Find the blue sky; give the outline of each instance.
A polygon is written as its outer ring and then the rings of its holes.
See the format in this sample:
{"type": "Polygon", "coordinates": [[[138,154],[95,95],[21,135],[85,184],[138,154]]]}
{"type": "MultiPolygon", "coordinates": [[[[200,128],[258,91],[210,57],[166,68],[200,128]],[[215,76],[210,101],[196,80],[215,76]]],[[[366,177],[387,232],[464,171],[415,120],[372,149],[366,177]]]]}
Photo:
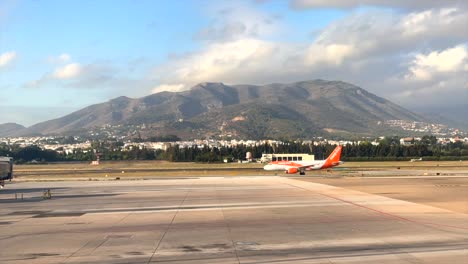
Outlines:
{"type": "MultiPolygon", "coordinates": [[[[467,33],[453,32],[456,27],[466,26],[467,9],[463,1],[447,1],[442,5],[436,1],[416,1],[410,4],[400,1],[371,0],[363,1],[317,1],[313,0],[265,1],[139,1],[133,0],[103,1],[77,1],[5,0],[0,3],[0,112],[0,123],[13,122],[28,125],[58,117],[94,103],[99,103],[123,95],[136,98],[164,90],[177,91],[185,90],[199,82],[213,81],[233,84],[240,83],[264,84],[274,82],[287,82],[320,78],[348,81],[404,105],[411,105],[410,97],[423,96],[436,107],[446,102],[437,97],[439,93],[454,92],[467,95],[466,74],[468,70],[467,33]]],[[[463,99],[454,103],[463,105],[463,99]]]]}

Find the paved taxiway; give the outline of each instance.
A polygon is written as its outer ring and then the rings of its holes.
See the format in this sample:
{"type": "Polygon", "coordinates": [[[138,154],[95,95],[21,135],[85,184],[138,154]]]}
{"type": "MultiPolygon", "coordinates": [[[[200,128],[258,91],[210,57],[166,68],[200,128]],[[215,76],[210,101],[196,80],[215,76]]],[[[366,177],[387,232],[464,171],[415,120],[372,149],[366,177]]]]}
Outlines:
{"type": "Polygon", "coordinates": [[[343,188],[350,189],[407,201],[428,205],[461,213],[468,214],[468,175],[467,171],[464,176],[460,175],[442,176],[425,176],[421,173],[422,176],[366,177],[305,177],[300,178],[301,180],[330,185],[343,188]]]}
{"type": "Polygon", "coordinates": [[[327,185],[282,177],[208,177],[204,178],[165,180],[64,182],[24,182],[12,184],[0,192],[0,263],[227,263],[455,263],[468,263],[468,215],[433,207],[327,185]],[[43,201],[40,194],[44,188],[51,188],[52,199],[43,201]],[[23,195],[23,200],[14,200],[15,192],[23,195]]]}

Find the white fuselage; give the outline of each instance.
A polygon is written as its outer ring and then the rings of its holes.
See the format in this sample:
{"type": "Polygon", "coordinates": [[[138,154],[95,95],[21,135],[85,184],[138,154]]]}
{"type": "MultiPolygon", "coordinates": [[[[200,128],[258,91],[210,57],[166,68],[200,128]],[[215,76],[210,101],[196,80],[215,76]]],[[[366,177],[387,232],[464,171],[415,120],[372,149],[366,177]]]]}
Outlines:
{"type": "Polygon", "coordinates": [[[343,146],[337,146],[329,156],[326,160],[308,161],[285,161],[287,160],[279,161],[273,161],[268,164],[264,166],[264,170],[272,171],[273,170],[282,170],[289,174],[300,173],[300,175],[304,175],[306,170],[315,170],[326,169],[334,167],[339,165],[343,163],[340,159],[341,154],[343,146]]]}
{"type": "Polygon", "coordinates": [[[264,170],[273,171],[277,170],[284,171],[285,171],[291,168],[305,167],[305,170],[309,170],[320,169],[324,163],[326,161],[322,160],[318,160],[316,161],[292,161],[294,162],[288,161],[282,161],[278,162],[270,163],[264,166],[264,170]]]}

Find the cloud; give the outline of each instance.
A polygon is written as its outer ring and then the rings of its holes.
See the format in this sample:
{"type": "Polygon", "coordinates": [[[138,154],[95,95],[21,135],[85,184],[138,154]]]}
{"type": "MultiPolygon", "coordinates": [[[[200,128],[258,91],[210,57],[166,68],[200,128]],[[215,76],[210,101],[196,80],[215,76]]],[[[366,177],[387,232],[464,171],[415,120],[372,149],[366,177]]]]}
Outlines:
{"type": "Polygon", "coordinates": [[[346,9],[364,6],[387,7],[391,7],[407,9],[424,9],[437,8],[447,6],[458,6],[463,5],[463,1],[455,0],[423,0],[419,1],[417,0],[413,1],[403,0],[290,0],[290,6],[294,9],[299,10],[303,9],[324,8],[333,8],[346,9]]]}
{"type": "Polygon", "coordinates": [[[176,92],[182,91],[187,89],[184,84],[162,84],[164,85],[159,85],[155,87],[152,89],[152,93],[156,93],[165,91],[176,92]]]}
{"type": "Polygon", "coordinates": [[[68,62],[70,59],[71,58],[70,55],[63,53],[65,54],[61,54],[58,58],[61,62],[68,62]]]}
{"type": "Polygon", "coordinates": [[[107,66],[95,63],[88,64],[71,63],[55,68],[52,72],[46,73],[38,79],[30,81],[23,85],[23,88],[30,88],[39,89],[48,86],[57,86],[75,88],[80,89],[101,87],[109,81],[115,73],[114,70],[107,66]]]}
{"type": "Polygon", "coordinates": [[[87,90],[95,90],[105,99],[111,98],[117,96],[123,95],[128,96],[144,96],[155,86],[155,82],[146,78],[132,78],[128,76],[137,62],[133,60],[127,63],[129,64],[118,65],[108,61],[102,61],[85,64],[73,62],[62,66],[58,66],[51,71],[44,74],[39,78],[28,82],[21,86],[25,89],[64,89],[87,90]]]}
{"type": "Polygon", "coordinates": [[[441,50],[413,54],[403,62],[404,68],[401,73],[387,79],[383,84],[384,90],[392,93],[390,97],[400,103],[411,107],[424,109],[437,107],[461,106],[466,105],[466,98],[468,98],[468,44],[463,44],[441,50]]]}
{"type": "Polygon", "coordinates": [[[71,63],[57,69],[52,73],[51,77],[57,79],[71,79],[79,77],[79,75],[83,72],[83,68],[80,64],[76,63],[71,63]]]}
{"type": "Polygon", "coordinates": [[[368,58],[374,56],[382,56],[409,53],[422,48],[445,48],[468,40],[468,33],[465,29],[468,22],[468,11],[450,8],[443,8],[443,9],[415,12],[407,14],[402,14],[386,11],[375,11],[359,12],[353,13],[343,19],[333,22],[322,31],[312,45],[319,45],[325,48],[335,45],[348,46],[354,47],[354,53],[363,58],[368,58]]]}
{"type": "Polygon", "coordinates": [[[443,41],[446,38],[461,40],[466,40],[468,36],[468,32],[466,29],[466,25],[468,24],[467,9],[451,8],[443,8],[435,10],[434,9],[411,13],[403,17],[398,25],[404,37],[411,38],[429,37],[433,39],[436,38],[443,41]]]}
{"type": "Polygon", "coordinates": [[[467,71],[468,59],[468,53],[466,45],[458,45],[458,46],[441,51],[433,51],[426,55],[424,54],[419,54],[415,55],[408,73],[405,77],[409,80],[424,80],[422,81],[430,80],[438,74],[462,73],[463,71],[467,71]]]}
{"type": "Polygon", "coordinates": [[[194,35],[194,39],[197,40],[212,42],[231,41],[248,38],[255,38],[268,36],[279,31],[280,28],[277,22],[280,18],[278,15],[273,15],[261,12],[255,9],[245,5],[241,5],[237,4],[233,6],[223,6],[214,12],[214,16],[209,25],[203,28],[194,35]]]}
{"type": "MultiPolygon", "coordinates": [[[[150,67],[151,63],[139,59],[124,65],[108,61],[88,63],[72,61],[70,56],[57,56],[61,64],[25,86],[37,88],[52,86],[67,89],[94,89],[113,96],[122,95],[136,96],[163,91],[184,91],[201,82],[223,82],[229,84],[261,84],[307,80],[319,78],[351,82],[384,97],[407,106],[419,104],[449,104],[466,100],[463,96],[449,97],[454,94],[466,95],[468,79],[467,47],[468,43],[468,9],[449,4],[438,9],[438,3],[427,10],[420,0],[418,9],[400,1],[392,2],[396,6],[408,8],[408,10],[376,9],[354,9],[342,18],[332,22],[315,34],[313,39],[289,41],[286,37],[280,39],[288,25],[277,16],[246,6],[232,6],[217,8],[206,27],[194,33],[198,48],[190,52],[172,55],[166,61],[153,69],[147,78],[141,77],[144,67],[150,67]],[[415,96],[424,100],[414,100],[415,96]]],[[[343,2],[331,0],[326,3],[338,5],[343,2]]],[[[359,1],[370,5],[379,1],[359,1]]],[[[380,6],[389,2],[381,1],[380,6]]]]}
{"type": "Polygon", "coordinates": [[[49,57],[48,61],[53,64],[60,64],[69,62],[71,60],[71,56],[70,55],[66,53],[63,53],[58,56],[53,56],[49,57]]]}
{"type": "Polygon", "coordinates": [[[255,39],[241,39],[236,41],[216,43],[211,44],[201,51],[174,58],[169,62],[157,68],[154,72],[154,78],[164,87],[174,88],[174,87],[187,89],[196,84],[201,82],[212,81],[222,81],[228,83],[251,82],[257,83],[261,79],[273,79],[275,74],[284,76],[283,74],[279,74],[278,69],[282,68],[281,64],[286,63],[285,52],[279,44],[255,39]]]}
{"type": "MultiPolygon", "coordinates": [[[[156,68],[153,73],[153,80],[160,84],[152,92],[164,90],[177,91],[188,89],[198,83],[211,81],[232,84],[246,83],[253,84],[260,84],[306,80],[318,78],[347,81],[361,86],[379,95],[407,106],[427,103],[436,104],[447,104],[455,101],[459,103],[465,99],[458,97],[454,99],[443,93],[448,91],[452,94],[464,94],[468,81],[466,57],[466,48],[468,44],[468,31],[465,30],[468,23],[468,11],[461,8],[444,8],[407,12],[398,12],[386,9],[376,10],[354,11],[342,19],[332,22],[318,33],[317,37],[308,43],[286,42],[275,41],[267,37],[242,33],[234,33],[234,37],[216,37],[198,50],[191,53],[174,56],[169,60],[156,68]],[[427,99],[423,102],[414,102],[414,95],[427,99]],[[440,95],[432,98],[431,93],[440,95]],[[465,69],[464,75],[459,73],[465,69]]],[[[275,27],[281,28],[282,24],[275,27]]],[[[227,24],[222,21],[221,25],[227,24]]]]}
{"type": "Polygon", "coordinates": [[[413,82],[411,84],[404,80],[395,82],[393,85],[405,87],[395,91],[392,97],[399,102],[413,108],[426,108],[458,106],[466,105],[466,98],[468,98],[468,81],[466,77],[458,75],[453,75],[449,78],[443,78],[435,79],[423,82],[413,82]]]}
{"type": "Polygon", "coordinates": [[[318,65],[322,63],[330,64],[338,66],[342,64],[345,59],[352,56],[356,54],[356,49],[354,46],[345,44],[331,44],[327,45],[317,44],[312,44],[306,52],[306,63],[310,65],[318,65]]]}
{"type": "Polygon", "coordinates": [[[14,61],[17,56],[16,52],[12,51],[8,52],[6,52],[1,54],[0,57],[0,68],[6,67],[8,65],[14,61]]]}

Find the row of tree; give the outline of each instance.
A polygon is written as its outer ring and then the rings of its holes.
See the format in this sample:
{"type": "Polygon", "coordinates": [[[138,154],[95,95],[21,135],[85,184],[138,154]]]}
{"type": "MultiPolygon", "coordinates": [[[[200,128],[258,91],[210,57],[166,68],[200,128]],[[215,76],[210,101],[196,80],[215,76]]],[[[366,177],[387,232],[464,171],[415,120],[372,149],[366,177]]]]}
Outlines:
{"type": "MultiPolygon", "coordinates": [[[[254,146],[239,145],[234,147],[187,147],[183,148],[174,144],[165,151],[134,147],[129,149],[122,149],[123,142],[93,142],[91,149],[78,149],[71,153],[64,153],[63,149],[53,150],[44,150],[37,146],[30,146],[22,148],[18,146],[0,145],[0,156],[12,156],[17,163],[31,162],[84,161],[95,160],[97,152],[102,160],[165,160],[179,162],[221,162],[225,159],[234,160],[244,160],[247,152],[251,152],[253,157],[259,158],[264,153],[307,153],[314,154],[317,159],[324,159],[330,154],[336,145],[322,144],[316,146],[312,143],[306,144],[299,142],[286,142],[279,144],[265,144],[254,146]]],[[[434,138],[428,136],[411,145],[401,145],[396,138],[385,138],[375,145],[365,141],[358,143],[345,145],[343,149],[342,160],[401,160],[423,156],[425,160],[452,160],[468,159],[468,145],[461,142],[450,143],[443,145],[435,143],[434,138]]]]}

